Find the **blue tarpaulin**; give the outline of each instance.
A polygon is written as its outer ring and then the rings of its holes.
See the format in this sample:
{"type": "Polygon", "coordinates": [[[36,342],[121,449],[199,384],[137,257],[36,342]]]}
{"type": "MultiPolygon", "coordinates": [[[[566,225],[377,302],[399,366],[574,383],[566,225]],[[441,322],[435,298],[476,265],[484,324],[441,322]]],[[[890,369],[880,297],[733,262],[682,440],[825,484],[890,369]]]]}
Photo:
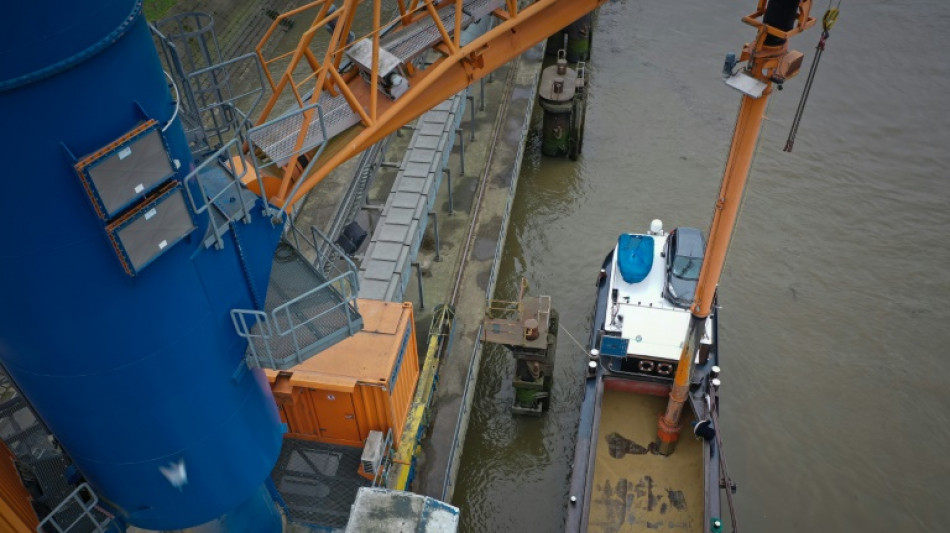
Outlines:
{"type": "Polygon", "coordinates": [[[637,283],[645,279],[651,270],[654,256],[654,241],[653,236],[624,234],[619,237],[618,244],[618,265],[622,278],[628,283],[637,283]]]}

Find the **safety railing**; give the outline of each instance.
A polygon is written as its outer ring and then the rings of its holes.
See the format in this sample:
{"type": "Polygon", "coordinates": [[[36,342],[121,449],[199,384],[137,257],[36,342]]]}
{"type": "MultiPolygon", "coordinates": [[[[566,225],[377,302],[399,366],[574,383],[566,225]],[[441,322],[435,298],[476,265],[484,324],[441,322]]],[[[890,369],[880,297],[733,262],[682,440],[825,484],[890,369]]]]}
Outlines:
{"type": "Polygon", "coordinates": [[[528,283],[526,278],[522,277],[519,284],[519,292],[517,300],[488,299],[486,311],[488,318],[518,318],[524,309],[523,301],[528,288],[528,283]]]}
{"type": "Polygon", "coordinates": [[[393,440],[394,440],[392,428],[387,430],[383,446],[384,454],[379,468],[377,468],[372,481],[372,487],[381,487],[385,488],[390,467],[392,465],[393,453],[393,440]]]}
{"type": "Polygon", "coordinates": [[[239,136],[229,142],[201,163],[183,179],[188,199],[195,214],[201,214],[212,210],[209,216],[209,223],[212,227],[213,233],[204,244],[209,247],[213,245],[219,249],[223,248],[222,236],[226,233],[230,224],[238,220],[251,222],[251,210],[258,196],[246,188],[246,183],[255,181],[259,191],[264,189],[260,175],[254,172],[242,153],[242,138],[239,136]]]}
{"type": "Polygon", "coordinates": [[[220,146],[241,132],[250,128],[251,124],[248,118],[253,113],[263,96],[265,80],[263,70],[256,54],[250,53],[185,74],[185,80],[189,86],[187,92],[200,96],[193,103],[197,117],[207,137],[217,136],[216,146],[220,146]],[[239,80],[243,89],[236,89],[238,84],[231,80],[239,80]],[[249,76],[249,71],[257,76],[249,76]]]}
{"type": "Polygon", "coordinates": [[[530,329],[526,327],[526,322],[529,318],[533,318],[543,331],[547,330],[551,314],[551,296],[526,297],[528,286],[526,279],[522,278],[519,291],[519,299],[515,301],[492,299],[488,301],[486,309],[486,316],[483,322],[485,336],[483,340],[490,342],[507,344],[513,342],[525,344],[536,337],[529,338],[530,329]]]}
{"type": "Polygon", "coordinates": [[[250,150],[254,155],[257,168],[264,168],[275,165],[282,167],[299,156],[317,150],[309,159],[313,161],[319,158],[329,138],[324,107],[318,102],[300,108],[252,128],[248,132],[248,137],[251,143],[260,150],[250,150]],[[260,156],[265,156],[270,160],[265,160],[260,156]]]}
{"type": "MultiPolygon", "coordinates": [[[[232,321],[239,336],[248,339],[248,362],[249,366],[282,370],[298,364],[322,350],[357,332],[363,325],[357,308],[358,280],[355,265],[346,258],[342,268],[335,262],[325,263],[317,245],[292,224],[288,235],[279,249],[272,273],[271,286],[290,287],[310,286],[309,289],[285,301],[275,295],[269,295],[265,311],[237,309],[231,311],[232,321]]],[[[286,289],[273,292],[291,296],[286,289]]],[[[337,247],[331,243],[331,250],[337,247]]]]}
{"type": "MultiPolygon", "coordinates": [[[[337,261],[343,261],[349,271],[358,271],[357,267],[350,257],[328,236],[322,232],[314,225],[311,229],[313,236],[313,243],[321,243],[314,247],[316,252],[316,256],[314,260],[314,265],[323,272],[328,272],[332,270],[339,271],[339,267],[334,266],[337,261]]],[[[358,281],[355,289],[358,289],[358,281]]]]}
{"type": "Polygon", "coordinates": [[[37,527],[37,532],[75,533],[84,532],[106,533],[113,518],[99,508],[99,501],[97,496],[89,485],[84,482],[51,511],[49,515],[41,521],[37,527]]]}
{"type": "Polygon", "coordinates": [[[192,152],[198,159],[219,148],[251,126],[248,120],[263,97],[265,84],[265,73],[256,53],[246,54],[222,62],[212,18],[205,13],[182,13],[149,25],[175,93],[176,113],[180,118],[192,152]]]}

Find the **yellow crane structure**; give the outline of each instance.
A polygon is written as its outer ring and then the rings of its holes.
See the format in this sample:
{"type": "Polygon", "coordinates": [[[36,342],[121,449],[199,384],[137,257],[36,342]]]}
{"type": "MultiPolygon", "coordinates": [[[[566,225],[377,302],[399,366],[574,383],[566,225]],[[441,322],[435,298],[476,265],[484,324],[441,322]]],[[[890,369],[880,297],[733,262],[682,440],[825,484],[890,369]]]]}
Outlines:
{"type": "Polygon", "coordinates": [[[335,168],[404,125],[605,2],[601,0],[398,0],[398,14],[393,20],[383,21],[381,0],[345,0],[338,8],[328,0],[317,0],[277,16],[256,50],[272,93],[245,144],[245,151],[268,162],[262,175],[245,178],[249,188],[263,188],[269,202],[283,210],[296,203],[335,168]],[[292,18],[313,17],[293,50],[267,58],[264,49],[276,30],[292,18]],[[471,22],[492,16],[493,28],[467,43],[462,40],[463,29],[471,22]],[[372,15],[369,33],[360,37],[352,36],[354,23],[369,7],[372,15]],[[430,63],[413,62],[427,50],[437,51],[438,58],[430,63]],[[278,107],[279,101],[296,103],[292,113],[278,107]],[[331,143],[327,141],[346,130],[346,135],[331,143]],[[323,38],[325,30],[331,32],[328,42],[323,38]]]}

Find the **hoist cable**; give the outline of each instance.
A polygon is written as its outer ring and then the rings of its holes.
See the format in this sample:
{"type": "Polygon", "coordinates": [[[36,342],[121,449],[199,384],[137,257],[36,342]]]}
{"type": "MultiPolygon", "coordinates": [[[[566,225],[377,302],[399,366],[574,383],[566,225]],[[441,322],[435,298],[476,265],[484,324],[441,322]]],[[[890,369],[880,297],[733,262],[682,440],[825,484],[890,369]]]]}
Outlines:
{"type": "MultiPolygon", "coordinates": [[[[815,56],[806,80],[805,86],[795,114],[787,141],[783,151],[788,152],[792,151],[793,146],[804,110],[817,70],[831,28],[836,24],[839,11],[838,7],[831,8],[829,2],[829,8],[824,15],[822,19],[823,30],[816,48],[815,56]]],[[[838,4],[840,7],[840,0],[838,4]]]]}

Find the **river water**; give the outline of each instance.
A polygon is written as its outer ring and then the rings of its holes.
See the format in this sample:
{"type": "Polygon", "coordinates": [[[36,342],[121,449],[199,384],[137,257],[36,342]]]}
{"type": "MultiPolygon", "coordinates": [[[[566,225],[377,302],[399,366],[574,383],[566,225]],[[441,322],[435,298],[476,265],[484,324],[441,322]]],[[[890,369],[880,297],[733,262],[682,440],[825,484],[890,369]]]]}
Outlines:
{"type": "MultiPolygon", "coordinates": [[[[950,531],[950,393],[948,389],[950,266],[950,151],[950,37],[950,4],[943,0],[845,1],[823,57],[793,153],[781,152],[805,78],[792,79],[772,100],[721,287],[722,429],[730,472],[739,485],[737,503],[740,526],[744,532],[950,531]]],[[[668,228],[681,225],[708,228],[740,97],[718,80],[723,58],[754,35],[738,18],[754,9],[755,1],[628,1],[611,2],[600,9],[595,34],[584,154],[578,163],[542,158],[537,133],[529,139],[496,297],[512,297],[521,276],[527,277],[534,293],[550,294],[561,314],[561,326],[584,343],[592,313],[595,274],[619,231],[644,231],[653,217],[662,218],[668,228]]],[[[463,532],[562,530],[579,404],[583,354],[561,330],[551,411],[539,420],[510,416],[512,361],[504,350],[488,349],[484,358],[454,503],[463,509],[463,532]]],[[[819,34],[817,27],[793,40],[793,47],[806,52],[808,69],[819,34]]]]}

